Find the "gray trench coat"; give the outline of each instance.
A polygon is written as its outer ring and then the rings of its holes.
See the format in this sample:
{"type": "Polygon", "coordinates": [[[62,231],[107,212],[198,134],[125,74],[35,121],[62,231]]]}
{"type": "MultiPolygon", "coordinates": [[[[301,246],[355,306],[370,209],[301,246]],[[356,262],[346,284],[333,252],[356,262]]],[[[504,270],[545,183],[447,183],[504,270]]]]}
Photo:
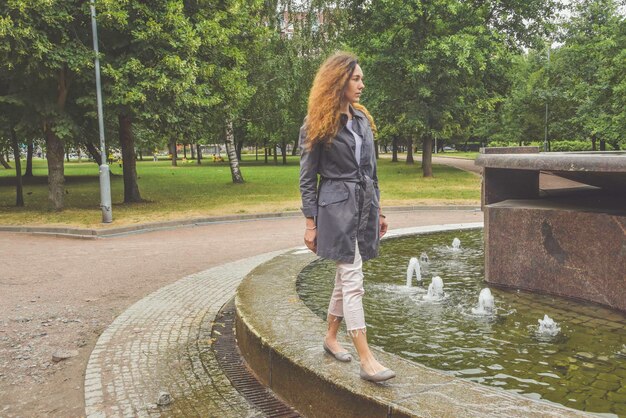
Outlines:
{"type": "Polygon", "coordinates": [[[368,119],[362,112],[350,107],[353,118],[353,130],[363,138],[360,161],[357,163],[354,152],[356,144],[352,134],[345,125],[347,116],[343,115],[342,126],[330,146],[319,144],[309,150],[304,145],[306,138],[306,120],[300,131],[300,188],[302,200],[302,212],[307,217],[315,217],[317,228],[317,255],[324,258],[350,263],[354,262],[355,252],[355,243],[358,239],[359,252],[364,261],[376,257],[379,249],[379,193],[373,133],[368,119]]]}

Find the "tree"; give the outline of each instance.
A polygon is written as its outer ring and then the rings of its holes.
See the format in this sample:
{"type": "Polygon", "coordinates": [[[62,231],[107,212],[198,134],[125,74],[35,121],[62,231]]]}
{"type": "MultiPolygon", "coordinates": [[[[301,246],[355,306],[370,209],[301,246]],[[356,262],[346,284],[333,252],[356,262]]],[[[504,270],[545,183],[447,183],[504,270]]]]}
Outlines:
{"type": "Polygon", "coordinates": [[[77,75],[90,66],[92,55],[91,50],[85,46],[87,40],[89,16],[86,4],[82,1],[72,0],[64,1],[52,0],[44,3],[24,1],[2,2],[0,8],[0,77],[11,84],[16,91],[12,94],[19,96],[22,101],[27,104],[30,112],[35,112],[42,127],[47,151],[49,195],[50,206],[57,211],[64,208],[64,140],[70,137],[75,126],[66,113],[66,105],[72,93],[72,85],[77,75]]]}
{"type": "Polygon", "coordinates": [[[624,45],[626,26],[626,19],[618,12],[619,2],[614,0],[582,0],[573,4],[572,18],[565,24],[564,43],[560,48],[553,73],[557,76],[560,89],[567,92],[573,103],[573,111],[567,123],[587,138],[591,138],[595,150],[596,140],[600,140],[600,149],[604,151],[606,140],[617,150],[625,130],[626,111],[624,105],[624,86],[626,86],[626,72],[623,67],[624,61],[624,45]]]}
{"type": "Polygon", "coordinates": [[[195,12],[179,1],[153,1],[121,3],[111,0],[101,2],[102,29],[101,33],[105,97],[108,109],[117,115],[118,122],[119,142],[122,153],[124,181],[124,203],[142,202],[137,181],[136,162],[136,138],[134,125],[138,123],[144,127],[159,126],[152,129],[153,134],[167,130],[171,137],[177,137],[177,131],[184,123],[184,113],[189,110],[189,102],[200,103],[207,100],[198,94],[196,82],[201,68],[196,56],[202,41],[190,15],[195,12]]]}
{"type": "MultiPolygon", "coordinates": [[[[337,40],[328,34],[335,33],[333,20],[322,18],[328,15],[324,6],[313,2],[296,4],[290,1],[270,2],[263,11],[263,19],[270,29],[267,34],[264,48],[259,48],[249,57],[250,83],[255,87],[255,93],[243,114],[249,137],[266,149],[280,147],[282,154],[283,165],[287,160],[287,144],[291,142],[293,153],[297,152],[298,146],[299,129],[306,114],[309,90],[316,71],[327,52],[337,45],[337,40]]],[[[274,152],[275,162],[278,156],[274,152]]]]}
{"type": "Polygon", "coordinates": [[[551,15],[554,7],[552,1],[464,2],[457,0],[445,0],[433,2],[391,0],[384,2],[370,2],[359,0],[348,2],[351,29],[350,38],[362,57],[366,76],[371,80],[368,87],[385,92],[372,95],[381,102],[376,107],[391,107],[397,111],[396,122],[404,137],[418,136],[422,142],[423,176],[432,176],[431,159],[433,137],[448,138],[468,126],[477,103],[488,95],[489,87],[489,75],[500,66],[493,64],[507,58],[506,47],[514,48],[522,41],[530,43],[542,28],[543,19],[551,15]]]}
{"type": "Polygon", "coordinates": [[[220,127],[218,137],[226,144],[233,182],[238,183],[243,182],[243,176],[239,167],[234,136],[234,124],[241,116],[255,91],[249,80],[250,69],[247,57],[256,55],[267,32],[261,14],[263,2],[256,0],[226,0],[218,4],[207,1],[198,2],[198,7],[194,19],[197,23],[201,41],[198,57],[201,61],[207,64],[205,86],[217,104],[203,115],[204,126],[220,127]]]}

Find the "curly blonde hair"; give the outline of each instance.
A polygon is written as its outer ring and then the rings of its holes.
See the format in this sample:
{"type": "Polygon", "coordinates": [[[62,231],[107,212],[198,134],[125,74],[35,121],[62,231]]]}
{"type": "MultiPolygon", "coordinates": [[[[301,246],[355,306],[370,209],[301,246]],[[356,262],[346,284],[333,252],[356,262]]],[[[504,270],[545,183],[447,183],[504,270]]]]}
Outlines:
{"type": "MultiPolygon", "coordinates": [[[[316,144],[321,143],[329,144],[340,128],[340,118],[341,102],[343,98],[345,89],[357,65],[357,56],[348,52],[339,51],[330,56],[320,67],[315,77],[310,93],[308,103],[308,110],[306,122],[307,140],[307,146],[311,147],[316,144]]],[[[370,121],[373,131],[375,126],[371,116],[364,106],[353,102],[354,107],[364,112],[370,121]]]]}

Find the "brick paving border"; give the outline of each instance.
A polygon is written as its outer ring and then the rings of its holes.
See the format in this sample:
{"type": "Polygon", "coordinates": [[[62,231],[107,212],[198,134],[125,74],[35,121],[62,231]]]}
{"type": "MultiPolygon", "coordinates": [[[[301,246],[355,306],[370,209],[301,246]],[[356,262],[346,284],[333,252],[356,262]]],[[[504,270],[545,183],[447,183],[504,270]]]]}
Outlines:
{"type": "Polygon", "coordinates": [[[146,417],[169,416],[250,417],[262,416],[230,384],[218,365],[210,346],[211,324],[219,310],[233,295],[242,278],[255,267],[284,251],[263,254],[219,266],[184,278],[160,289],[137,302],[120,315],[101,335],[90,357],[85,376],[85,409],[87,417],[146,417]],[[172,404],[162,407],[155,405],[161,391],[171,394],[172,404]]]}

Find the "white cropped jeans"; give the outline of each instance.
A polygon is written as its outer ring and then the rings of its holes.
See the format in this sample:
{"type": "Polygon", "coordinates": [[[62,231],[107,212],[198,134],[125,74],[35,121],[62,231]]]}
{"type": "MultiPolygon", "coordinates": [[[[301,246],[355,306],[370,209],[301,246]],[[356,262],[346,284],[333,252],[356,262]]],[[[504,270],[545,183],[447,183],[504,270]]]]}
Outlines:
{"type": "Polygon", "coordinates": [[[360,330],[365,333],[366,329],[362,299],[364,293],[363,282],[362,259],[359,252],[358,243],[355,244],[355,258],[353,263],[348,263],[336,262],[336,270],[335,285],[332,293],[328,311],[329,314],[339,318],[345,317],[346,327],[349,332],[352,336],[360,330]]]}

